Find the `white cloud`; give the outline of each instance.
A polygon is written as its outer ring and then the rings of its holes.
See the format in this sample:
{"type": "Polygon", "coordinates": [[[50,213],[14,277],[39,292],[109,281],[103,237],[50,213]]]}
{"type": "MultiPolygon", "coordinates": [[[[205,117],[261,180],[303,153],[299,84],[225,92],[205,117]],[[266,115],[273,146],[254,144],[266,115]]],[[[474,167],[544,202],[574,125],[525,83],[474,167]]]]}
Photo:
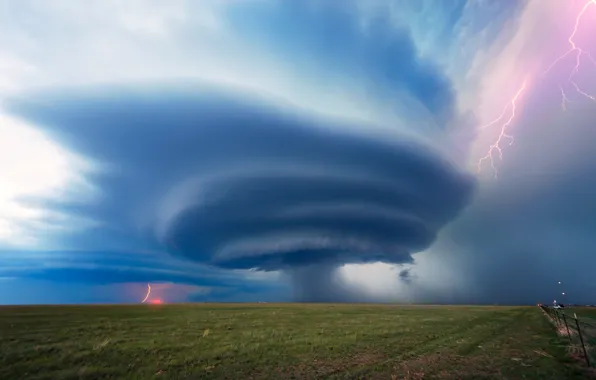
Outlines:
{"type": "MultiPolygon", "coordinates": [[[[85,2],[64,0],[45,2],[24,0],[17,2],[0,0],[0,43],[3,47],[0,57],[0,99],[41,87],[53,85],[72,85],[182,77],[201,72],[201,67],[190,59],[184,59],[186,48],[175,36],[176,32],[185,26],[189,13],[193,18],[192,28],[198,28],[204,38],[196,44],[195,49],[217,52],[209,37],[221,32],[216,15],[217,1],[202,2],[202,6],[194,6],[192,14],[187,11],[188,2],[182,0],[164,1],[138,1],[94,0],[85,2]]],[[[66,232],[89,227],[96,223],[79,216],[47,209],[28,200],[41,198],[62,201],[89,201],[98,191],[87,181],[86,175],[98,168],[96,164],[67,150],[39,131],[36,127],[10,117],[0,109],[0,222],[0,246],[37,246],[57,231],[66,232]]],[[[186,44],[195,44],[191,39],[186,44]]]]}
{"type": "Polygon", "coordinates": [[[17,120],[0,114],[0,185],[0,244],[13,246],[32,245],[36,244],[41,236],[53,230],[74,230],[87,227],[92,223],[84,218],[45,209],[32,200],[67,198],[72,201],[85,201],[95,194],[95,189],[84,179],[84,174],[91,170],[91,165],[79,157],[62,149],[37,130],[17,120]]]}
{"type": "MultiPolygon", "coordinates": [[[[449,264],[450,257],[443,251],[454,247],[446,248],[443,244],[431,247],[427,251],[412,255],[415,263],[411,264],[398,265],[381,263],[361,264],[351,264],[343,266],[340,270],[341,276],[353,286],[368,294],[373,299],[385,302],[425,302],[441,300],[445,302],[452,302],[457,300],[457,294],[473,294],[474,290],[470,285],[467,278],[449,264]],[[411,277],[406,280],[398,275],[403,270],[408,270],[411,277]]],[[[447,239],[443,239],[442,243],[447,239]]]]}

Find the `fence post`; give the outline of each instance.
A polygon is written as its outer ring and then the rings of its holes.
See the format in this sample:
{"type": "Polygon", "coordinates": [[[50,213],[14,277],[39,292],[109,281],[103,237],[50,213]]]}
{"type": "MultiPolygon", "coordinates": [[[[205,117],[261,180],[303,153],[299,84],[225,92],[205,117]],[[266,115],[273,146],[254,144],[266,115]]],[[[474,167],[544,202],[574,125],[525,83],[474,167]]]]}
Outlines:
{"type": "Polygon", "coordinates": [[[571,344],[572,342],[572,341],[571,337],[570,332],[567,321],[566,322],[566,317],[565,313],[562,313],[563,319],[565,323],[566,328],[570,342],[571,344]]]}
{"type": "Polygon", "coordinates": [[[580,342],[581,342],[586,361],[589,367],[591,366],[590,362],[585,345],[583,339],[580,327],[579,321],[577,317],[576,313],[574,313],[574,317],[576,322],[576,325],[578,330],[578,334],[580,338],[580,342]]]}

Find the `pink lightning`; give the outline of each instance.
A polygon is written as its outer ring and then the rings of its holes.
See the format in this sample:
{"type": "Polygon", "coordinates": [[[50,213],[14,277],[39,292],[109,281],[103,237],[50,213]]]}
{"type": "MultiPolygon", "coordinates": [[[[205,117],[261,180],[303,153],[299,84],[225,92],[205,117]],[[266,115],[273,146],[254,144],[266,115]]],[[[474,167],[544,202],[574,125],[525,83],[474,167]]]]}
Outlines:
{"type": "MultiPolygon", "coordinates": [[[[589,0],[581,9],[576,18],[573,30],[568,39],[570,49],[553,61],[544,72],[545,75],[562,60],[573,53],[575,53],[575,64],[568,78],[567,82],[573,86],[577,93],[584,97],[596,102],[596,96],[589,94],[580,88],[578,84],[573,81],[573,77],[580,69],[582,56],[587,59],[596,66],[596,61],[590,52],[584,50],[579,47],[575,40],[582,18],[591,5],[596,5],[596,0],[589,0]]],[[[480,128],[484,129],[498,123],[504,118],[511,107],[511,114],[509,118],[505,123],[501,124],[499,137],[496,140],[489,148],[485,156],[479,159],[477,165],[480,172],[483,162],[489,159],[496,179],[498,173],[495,166],[493,156],[495,151],[499,153],[499,157],[502,161],[503,154],[501,144],[504,139],[508,139],[511,146],[513,142],[513,136],[507,133],[507,129],[515,118],[516,102],[518,98],[525,89],[526,83],[524,82],[520,89],[507,105],[499,117],[480,128]]],[[[562,101],[561,105],[563,110],[566,111],[566,106],[570,101],[565,92],[562,86],[560,86],[562,101]]]]}
{"type": "Polygon", "coordinates": [[[570,100],[568,99],[566,94],[563,88],[564,87],[560,87],[562,99],[562,104],[561,104],[563,111],[566,111],[566,104],[570,102],[570,100]]]}
{"type": "Polygon", "coordinates": [[[141,302],[141,303],[145,303],[149,297],[151,293],[151,287],[149,283],[147,285],[147,291],[146,295],[142,301],[141,302]]]}
{"type": "Polygon", "coordinates": [[[578,85],[574,82],[571,82],[572,84],[575,88],[577,92],[589,99],[596,102],[596,97],[592,95],[586,93],[580,89],[578,85]]]}
{"type": "MultiPolygon", "coordinates": [[[[579,71],[581,64],[581,58],[585,57],[595,65],[596,63],[590,52],[585,51],[579,47],[574,40],[579,28],[582,18],[588,9],[590,5],[596,5],[596,0],[589,0],[582,8],[576,17],[573,30],[568,39],[570,49],[560,56],[555,59],[544,72],[545,75],[562,60],[566,57],[575,52],[575,64],[568,78],[568,82],[571,82],[574,87],[579,94],[592,100],[596,101],[595,97],[585,92],[574,82],[572,82],[573,76],[579,71]]],[[[567,100],[563,91],[563,105],[567,100]]],[[[564,105],[562,109],[565,109],[564,105]]]]}
{"type": "Polygon", "coordinates": [[[487,124],[481,127],[482,129],[495,124],[501,121],[510,107],[511,109],[511,114],[507,121],[501,124],[499,136],[495,142],[491,144],[485,156],[478,161],[478,171],[480,171],[484,161],[490,160],[491,165],[495,178],[499,175],[495,166],[493,156],[496,151],[502,161],[503,156],[501,144],[505,138],[509,140],[509,146],[514,142],[513,136],[507,133],[507,129],[511,124],[516,115],[516,102],[527,86],[525,80],[521,87],[505,108],[499,117],[487,124]]]}

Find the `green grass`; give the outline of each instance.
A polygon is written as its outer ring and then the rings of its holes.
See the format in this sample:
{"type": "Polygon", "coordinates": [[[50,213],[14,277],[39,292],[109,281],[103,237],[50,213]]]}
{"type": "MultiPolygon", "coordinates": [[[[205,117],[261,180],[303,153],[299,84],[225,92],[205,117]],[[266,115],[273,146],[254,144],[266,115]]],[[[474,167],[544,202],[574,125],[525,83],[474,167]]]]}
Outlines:
{"type": "Polygon", "coordinates": [[[567,360],[563,339],[556,336],[554,329],[537,307],[471,307],[371,305],[237,304],[219,305],[185,305],[0,307],[0,379],[86,379],[109,378],[136,379],[242,379],[265,378],[276,379],[343,378],[416,379],[423,378],[458,379],[504,379],[517,378],[554,379],[582,378],[578,369],[567,360]]]}
{"type": "Polygon", "coordinates": [[[577,315],[579,319],[580,317],[580,320],[586,319],[588,321],[586,322],[595,323],[596,321],[596,307],[575,307],[571,308],[566,308],[562,310],[567,314],[572,316],[575,312],[577,315]]]}

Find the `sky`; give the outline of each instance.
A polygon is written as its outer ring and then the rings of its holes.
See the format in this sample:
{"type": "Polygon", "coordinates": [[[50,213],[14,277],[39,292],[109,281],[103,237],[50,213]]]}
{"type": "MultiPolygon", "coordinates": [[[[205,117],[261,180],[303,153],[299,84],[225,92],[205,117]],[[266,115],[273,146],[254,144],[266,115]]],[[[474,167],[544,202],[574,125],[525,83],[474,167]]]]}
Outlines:
{"type": "Polygon", "coordinates": [[[58,0],[50,2],[0,0],[0,304],[141,303],[151,285],[148,302],[379,302],[517,304],[552,303],[596,303],[593,273],[596,263],[595,151],[596,128],[596,0],[348,0],[340,2],[319,0],[168,0],[58,0]]]}

